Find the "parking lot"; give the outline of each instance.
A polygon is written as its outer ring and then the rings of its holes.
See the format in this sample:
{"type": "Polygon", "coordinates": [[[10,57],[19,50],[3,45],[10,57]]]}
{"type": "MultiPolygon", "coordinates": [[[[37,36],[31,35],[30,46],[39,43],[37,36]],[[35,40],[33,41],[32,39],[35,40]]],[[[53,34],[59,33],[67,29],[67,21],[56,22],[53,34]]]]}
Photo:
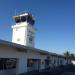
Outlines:
{"type": "Polygon", "coordinates": [[[65,72],[60,75],[75,75],[75,72],[65,72]]]}
{"type": "Polygon", "coordinates": [[[67,65],[65,66],[60,66],[55,68],[49,69],[51,68],[43,70],[40,72],[37,71],[24,74],[21,75],[75,75],[75,66],[73,65],[67,65]]]}

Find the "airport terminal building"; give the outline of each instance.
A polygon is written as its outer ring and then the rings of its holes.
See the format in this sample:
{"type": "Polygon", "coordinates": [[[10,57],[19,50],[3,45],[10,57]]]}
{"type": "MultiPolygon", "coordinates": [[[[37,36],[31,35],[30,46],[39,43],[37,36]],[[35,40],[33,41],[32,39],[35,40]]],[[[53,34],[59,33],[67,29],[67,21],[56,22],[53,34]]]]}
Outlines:
{"type": "Polygon", "coordinates": [[[50,67],[58,66],[63,65],[69,64],[71,63],[71,59],[69,57],[67,62],[67,58],[62,55],[56,54],[57,53],[52,53],[47,51],[35,48],[35,34],[36,30],[34,26],[35,22],[35,19],[32,14],[28,13],[25,13],[15,16],[12,17],[15,19],[15,25],[12,26],[13,31],[12,32],[12,42],[4,41],[5,40],[0,40],[0,75],[11,75],[23,73],[36,70],[40,71],[40,70],[50,67]]]}

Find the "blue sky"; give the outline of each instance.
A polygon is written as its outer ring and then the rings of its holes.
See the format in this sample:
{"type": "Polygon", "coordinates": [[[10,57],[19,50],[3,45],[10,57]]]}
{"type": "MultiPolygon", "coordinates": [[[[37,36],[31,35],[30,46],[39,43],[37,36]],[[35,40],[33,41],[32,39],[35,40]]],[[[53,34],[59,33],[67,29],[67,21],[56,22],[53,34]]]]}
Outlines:
{"type": "Polygon", "coordinates": [[[13,16],[22,12],[23,11],[28,11],[30,12],[35,16],[36,20],[35,27],[37,28],[35,42],[35,47],[38,48],[46,50],[52,52],[58,53],[62,53],[68,50],[69,51],[73,53],[75,53],[75,0],[0,0],[0,39],[7,40],[7,41],[11,41],[12,36],[12,32],[11,25],[13,25],[15,23],[12,17],[13,16]]]}

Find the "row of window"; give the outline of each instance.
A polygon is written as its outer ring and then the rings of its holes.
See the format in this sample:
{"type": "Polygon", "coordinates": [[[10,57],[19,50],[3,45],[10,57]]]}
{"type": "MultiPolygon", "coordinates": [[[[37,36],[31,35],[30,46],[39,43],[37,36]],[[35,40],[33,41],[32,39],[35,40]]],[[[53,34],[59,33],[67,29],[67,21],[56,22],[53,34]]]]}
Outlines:
{"type": "MultiPolygon", "coordinates": [[[[33,59],[28,59],[27,63],[27,67],[33,67],[33,66],[35,62],[33,59]]],[[[46,65],[44,66],[49,66],[49,65],[51,62],[52,61],[47,59],[43,62],[41,63],[46,65]]],[[[62,66],[63,62],[62,60],[59,61],[55,60],[54,59],[53,64],[57,64],[56,63],[59,65],[60,63],[62,66]]],[[[42,60],[37,60],[37,62],[39,62],[40,65],[40,61],[42,60]]]]}
{"type": "Polygon", "coordinates": [[[35,21],[29,16],[21,16],[17,18],[15,18],[16,23],[25,22],[26,21],[32,25],[34,25],[35,21]]]}

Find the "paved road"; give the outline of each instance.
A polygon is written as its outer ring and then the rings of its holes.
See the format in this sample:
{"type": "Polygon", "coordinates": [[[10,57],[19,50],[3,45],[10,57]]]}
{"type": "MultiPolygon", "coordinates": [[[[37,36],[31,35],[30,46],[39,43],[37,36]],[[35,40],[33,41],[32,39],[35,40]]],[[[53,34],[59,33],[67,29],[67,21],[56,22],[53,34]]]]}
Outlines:
{"type": "Polygon", "coordinates": [[[60,75],[75,75],[75,72],[65,72],[60,75]]]}

